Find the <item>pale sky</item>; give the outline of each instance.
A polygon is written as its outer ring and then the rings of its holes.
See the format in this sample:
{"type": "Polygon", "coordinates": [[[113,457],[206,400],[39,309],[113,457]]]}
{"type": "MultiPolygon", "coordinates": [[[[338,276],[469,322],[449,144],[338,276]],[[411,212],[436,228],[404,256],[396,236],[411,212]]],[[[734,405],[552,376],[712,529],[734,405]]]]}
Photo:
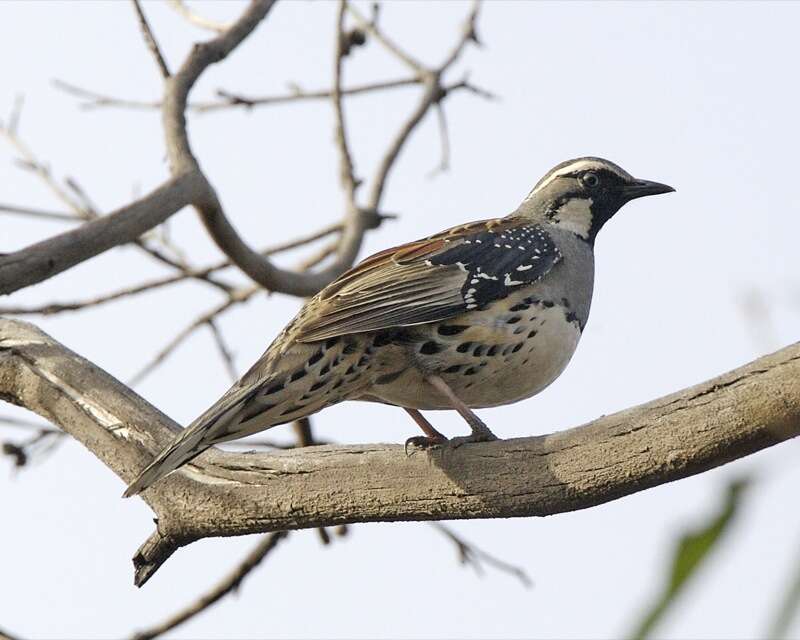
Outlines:
{"type": "MultiPolygon", "coordinates": [[[[553,164],[580,155],[606,156],[637,176],[672,184],[678,193],[631,203],[604,229],[597,243],[597,283],[590,322],[566,373],[538,397],[480,414],[500,437],[517,437],[567,428],[706,379],[798,339],[800,320],[798,150],[797,33],[800,5],[793,3],[488,3],[477,26],[485,48],[470,49],[449,78],[468,72],[472,80],[502,97],[496,103],[456,94],[446,104],[453,153],[450,172],[433,180],[425,177],[439,160],[436,120],[430,115],[410,142],[389,182],[384,208],[402,217],[368,236],[363,255],[469,220],[506,215],[553,164]],[[763,297],[773,329],[768,333],[742,312],[742,300],[754,291],[763,297]]],[[[729,478],[753,472],[758,479],[731,534],[658,632],[664,638],[752,638],[763,634],[796,562],[800,532],[798,444],[795,440],[719,469],[585,511],[546,518],[452,523],[465,538],[528,571],[536,586],[528,591],[512,578],[491,570],[482,578],[458,565],[453,545],[424,523],[354,525],[348,537],[322,549],[315,532],[298,532],[249,577],[239,593],[169,634],[170,638],[345,637],[613,638],[630,631],[642,607],[657,595],[674,538],[714,509],[729,478]]],[[[116,638],[157,622],[204,592],[248,552],[256,538],[206,540],[179,551],[141,591],[132,586],[131,555],[152,530],[151,513],[141,500],[120,500],[123,483],[81,446],[70,441],[44,462],[18,474],[0,461],[4,552],[0,583],[0,627],[29,638],[116,638]]],[[[105,211],[121,205],[167,176],[159,117],[155,112],[85,111],[49,83],[53,77],[118,97],[158,99],[160,77],[140,37],[130,5],[122,2],[0,3],[0,111],[5,119],[19,93],[26,97],[19,133],[58,176],[72,175],[105,211]]],[[[254,247],[279,242],[334,221],[342,211],[328,102],[192,116],[190,130],[195,151],[238,229],[254,247]]],[[[90,311],[33,320],[63,343],[125,381],[194,317],[220,301],[207,287],[189,284],[90,311]]],[[[217,87],[253,94],[281,93],[290,81],[310,90],[330,85],[333,3],[281,3],[231,59],[206,73],[192,96],[209,98],[217,87]]],[[[200,331],[136,390],[181,423],[188,423],[230,384],[208,334],[200,331]]],[[[81,298],[163,273],[134,249],[118,249],[10,298],[18,304],[81,298]]],[[[450,48],[468,4],[383,3],[383,28],[423,59],[434,64],[450,48]]],[[[319,437],[344,442],[401,442],[417,429],[402,410],[351,402],[325,411],[314,422],[319,437]]],[[[357,170],[370,170],[417,95],[411,89],[347,102],[357,170]]],[[[261,296],[221,320],[243,372],[299,308],[298,299],[261,296]]],[[[57,210],[59,204],[32,176],[14,166],[11,148],[0,148],[0,201],[57,210]]],[[[189,26],[162,3],[144,5],[173,68],[205,33],[189,26]]],[[[372,43],[347,63],[345,84],[402,76],[403,68],[372,43]]],[[[219,256],[191,210],[173,217],[171,233],[200,265],[219,256]]],[[[0,251],[10,251],[63,229],[63,225],[3,216],[0,251]]],[[[206,15],[230,18],[244,6],[238,3],[195,3],[206,15]]],[[[436,412],[432,421],[452,436],[465,430],[457,416],[436,412]]],[[[270,436],[290,438],[289,427],[279,427],[270,436]]],[[[0,415],[26,415],[2,405],[0,415]]]]}

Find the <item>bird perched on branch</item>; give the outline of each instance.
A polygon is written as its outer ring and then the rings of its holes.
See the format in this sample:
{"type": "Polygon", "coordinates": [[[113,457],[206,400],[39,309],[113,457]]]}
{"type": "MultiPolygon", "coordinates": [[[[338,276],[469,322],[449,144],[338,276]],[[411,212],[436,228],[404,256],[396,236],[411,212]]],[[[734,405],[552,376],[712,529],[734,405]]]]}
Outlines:
{"type": "Polygon", "coordinates": [[[404,408],[425,433],[406,442],[420,447],[448,443],[419,410],[452,409],[460,413],[471,428],[471,435],[449,441],[458,443],[496,439],[472,409],[513,403],[539,393],[563,371],[574,352],[589,315],[594,275],[593,247],[598,231],[626,203],[637,198],[674,191],[668,185],[636,179],[618,166],[600,158],[585,157],[559,164],[542,178],[514,212],[503,218],[469,223],[369,257],[312,297],[248,372],[229,391],[179,435],[128,487],[125,497],[137,494],[213,445],[249,435],[308,415],[345,400],[376,401],[404,408]]]}

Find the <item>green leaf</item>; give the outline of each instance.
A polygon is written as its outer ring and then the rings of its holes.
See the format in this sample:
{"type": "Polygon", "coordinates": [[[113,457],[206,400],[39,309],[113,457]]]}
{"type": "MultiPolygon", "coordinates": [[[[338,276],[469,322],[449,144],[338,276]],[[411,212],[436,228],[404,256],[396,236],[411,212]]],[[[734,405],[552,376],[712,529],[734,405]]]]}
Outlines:
{"type": "Polygon", "coordinates": [[[776,640],[786,638],[792,623],[800,612],[800,556],[798,556],[796,565],[795,565],[792,578],[780,607],[777,612],[766,637],[776,640]]]}
{"type": "Polygon", "coordinates": [[[630,637],[636,640],[643,640],[648,637],[677,597],[688,580],[697,572],[729,526],[739,507],[741,494],[750,481],[744,478],[733,480],[727,487],[722,505],[710,516],[707,524],[695,530],[686,532],[679,540],[675,549],[668,579],[662,592],[654,603],[646,608],[639,623],[630,637]]]}

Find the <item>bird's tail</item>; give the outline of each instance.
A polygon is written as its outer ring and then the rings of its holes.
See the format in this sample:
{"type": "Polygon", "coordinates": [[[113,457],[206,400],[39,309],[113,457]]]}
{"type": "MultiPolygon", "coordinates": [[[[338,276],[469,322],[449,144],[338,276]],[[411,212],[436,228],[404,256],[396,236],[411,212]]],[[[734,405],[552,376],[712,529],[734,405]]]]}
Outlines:
{"type": "Polygon", "coordinates": [[[138,494],[177,468],[188,462],[211,446],[214,442],[204,442],[204,430],[191,427],[183,430],[179,436],[150,463],[128,487],[123,494],[124,499],[138,494]]]}

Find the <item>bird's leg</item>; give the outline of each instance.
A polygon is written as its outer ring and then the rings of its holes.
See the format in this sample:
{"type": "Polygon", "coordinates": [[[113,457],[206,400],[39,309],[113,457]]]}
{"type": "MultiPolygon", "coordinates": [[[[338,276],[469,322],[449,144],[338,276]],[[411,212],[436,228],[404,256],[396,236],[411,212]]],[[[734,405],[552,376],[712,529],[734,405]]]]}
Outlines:
{"type": "Polygon", "coordinates": [[[409,445],[414,445],[422,448],[426,448],[433,445],[446,443],[448,439],[433,427],[427,419],[416,409],[404,408],[426,435],[408,438],[405,443],[405,451],[407,456],[409,455],[408,450],[409,445]]]}
{"type": "Polygon", "coordinates": [[[498,439],[478,416],[465,404],[460,400],[441,377],[434,375],[430,375],[425,379],[449,400],[453,407],[465,420],[469,425],[472,431],[471,435],[465,437],[453,439],[449,441],[457,446],[465,443],[491,441],[498,439]]]}

